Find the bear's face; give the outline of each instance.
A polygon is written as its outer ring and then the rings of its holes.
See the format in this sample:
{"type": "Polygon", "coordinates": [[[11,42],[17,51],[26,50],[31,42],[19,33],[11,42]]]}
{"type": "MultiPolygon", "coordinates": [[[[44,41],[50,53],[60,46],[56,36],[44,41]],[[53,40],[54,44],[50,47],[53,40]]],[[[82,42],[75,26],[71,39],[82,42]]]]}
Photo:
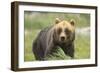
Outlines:
{"type": "Polygon", "coordinates": [[[61,43],[66,43],[72,41],[74,38],[75,30],[74,21],[72,20],[69,22],[65,20],[61,21],[57,18],[54,26],[54,30],[55,34],[54,32],[54,38],[56,42],[61,43]]]}

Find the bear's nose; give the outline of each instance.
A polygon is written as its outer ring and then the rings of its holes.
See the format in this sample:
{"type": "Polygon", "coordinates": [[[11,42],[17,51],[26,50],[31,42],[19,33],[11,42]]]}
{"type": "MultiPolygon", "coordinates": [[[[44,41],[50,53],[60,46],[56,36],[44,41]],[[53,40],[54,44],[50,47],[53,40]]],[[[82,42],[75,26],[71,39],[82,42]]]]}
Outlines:
{"type": "Polygon", "coordinates": [[[61,41],[64,41],[65,39],[65,37],[63,35],[61,38],[61,41]]]}

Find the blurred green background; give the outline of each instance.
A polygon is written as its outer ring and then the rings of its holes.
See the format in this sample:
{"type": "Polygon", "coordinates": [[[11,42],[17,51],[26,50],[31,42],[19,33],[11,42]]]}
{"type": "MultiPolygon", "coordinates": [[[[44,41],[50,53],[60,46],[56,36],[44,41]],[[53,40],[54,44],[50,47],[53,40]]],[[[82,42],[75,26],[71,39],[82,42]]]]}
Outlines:
{"type": "MultiPolygon", "coordinates": [[[[25,44],[24,53],[24,61],[35,61],[35,57],[33,53],[32,52],[32,44],[35,39],[40,31],[44,28],[52,25],[55,23],[55,19],[58,18],[62,19],[60,20],[64,20],[71,21],[69,20],[73,19],[75,20],[75,24],[76,30],[75,29],[76,34],[75,39],[75,59],[86,59],[90,58],[90,14],[82,14],[76,13],[78,14],[70,13],[62,13],[46,12],[39,12],[25,11],[24,14],[24,36],[25,36],[24,40],[25,44]]],[[[65,55],[61,48],[59,48],[56,53],[54,53],[46,58],[49,60],[58,60],[69,59],[71,58],[65,55]]]]}

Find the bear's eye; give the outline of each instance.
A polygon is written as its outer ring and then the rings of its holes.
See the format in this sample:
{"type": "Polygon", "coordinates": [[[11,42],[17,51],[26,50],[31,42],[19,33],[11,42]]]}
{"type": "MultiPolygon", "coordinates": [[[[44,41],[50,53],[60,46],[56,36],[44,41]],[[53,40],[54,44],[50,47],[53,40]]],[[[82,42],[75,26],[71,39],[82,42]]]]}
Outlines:
{"type": "Polygon", "coordinates": [[[66,34],[70,34],[70,30],[68,30],[67,28],[64,30],[66,34]]]}
{"type": "Polygon", "coordinates": [[[62,29],[60,28],[58,28],[58,33],[59,35],[62,31],[62,29]]]}

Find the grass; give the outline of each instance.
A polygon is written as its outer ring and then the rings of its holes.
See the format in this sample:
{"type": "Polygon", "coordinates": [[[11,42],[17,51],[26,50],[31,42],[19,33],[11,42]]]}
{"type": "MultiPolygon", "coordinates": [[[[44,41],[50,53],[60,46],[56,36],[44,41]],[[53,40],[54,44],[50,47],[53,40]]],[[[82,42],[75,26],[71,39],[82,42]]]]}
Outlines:
{"type": "Polygon", "coordinates": [[[40,12],[42,13],[36,12],[25,12],[24,17],[25,15],[25,20],[24,18],[25,22],[25,29],[30,29],[28,30],[33,29],[43,29],[43,28],[51,25],[55,23],[55,20],[57,17],[61,19],[62,21],[63,19],[66,20],[70,21],[71,19],[75,20],[75,25],[78,27],[83,27],[90,26],[90,20],[89,22],[90,18],[90,15],[88,14],[69,14],[65,13],[67,14],[63,13],[50,13],[40,12]]]}
{"type": "MultiPolygon", "coordinates": [[[[48,26],[50,26],[50,24],[54,24],[54,19],[57,17],[71,21],[70,20],[70,19],[74,19],[76,22],[76,27],[80,28],[82,27],[86,28],[84,27],[89,27],[90,25],[90,21],[89,23],[90,17],[90,15],[88,14],[72,14],[56,13],[47,13],[43,12],[45,13],[33,12],[25,12],[25,31],[24,36],[25,36],[24,40],[25,44],[24,47],[25,45],[24,56],[24,61],[35,61],[35,58],[33,53],[32,52],[32,44],[35,39],[37,36],[40,30],[48,26]]],[[[89,34],[88,36],[77,34],[76,33],[75,42],[75,59],[85,59],[90,58],[90,38],[89,34]]],[[[49,60],[57,60],[70,59],[70,57],[65,55],[62,49],[60,47],[55,54],[54,52],[52,55],[51,55],[47,57],[45,57],[49,60]]]]}
{"type": "Polygon", "coordinates": [[[75,46],[75,58],[78,59],[85,59],[90,58],[90,37],[89,39],[90,36],[76,35],[75,46]]]}
{"type": "Polygon", "coordinates": [[[25,44],[25,49],[24,54],[25,56],[24,57],[25,61],[29,60],[30,61],[35,60],[34,54],[32,52],[32,44],[36,37],[36,33],[37,35],[39,31],[37,30],[31,30],[29,31],[29,30],[24,32],[27,32],[23,35],[25,35],[25,40],[24,38],[25,44]]]}

